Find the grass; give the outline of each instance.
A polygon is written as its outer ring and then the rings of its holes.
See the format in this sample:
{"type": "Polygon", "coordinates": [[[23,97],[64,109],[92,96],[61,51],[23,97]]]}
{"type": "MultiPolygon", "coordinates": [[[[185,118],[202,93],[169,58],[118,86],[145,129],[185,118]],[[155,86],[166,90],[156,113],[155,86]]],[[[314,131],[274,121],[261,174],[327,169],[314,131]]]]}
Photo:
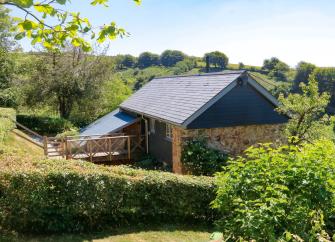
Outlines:
{"type": "Polygon", "coordinates": [[[16,235],[6,236],[0,237],[1,241],[31,242],[64,242],[62,241],[71,242],[94,241],[105,242],[109,241],[114,242],[205,242],[209,241],[210,235],[210,228],[192,228],[172,226],[164,226],[162,227],[153,228],[149,229],[140,227],[138,228],[118,230],[116,231],[107,231],[98,233],[86,234],[74,234],[52,235],[42,235],[38,236],[28,235],[16,235]]]}
{"type": "Polygon", "coordinates": [[[22,153],[24,153],[33,158],[39,158],[43,157],[43,149],[19,136],[14,133],[15,132],[18,133],[23,136],[29,138],[26,134],[19,130],[15,129],[14,132],[10,132],[9,131],[8,135],[5,140],[5,145],[17,150],[22,153]]]}

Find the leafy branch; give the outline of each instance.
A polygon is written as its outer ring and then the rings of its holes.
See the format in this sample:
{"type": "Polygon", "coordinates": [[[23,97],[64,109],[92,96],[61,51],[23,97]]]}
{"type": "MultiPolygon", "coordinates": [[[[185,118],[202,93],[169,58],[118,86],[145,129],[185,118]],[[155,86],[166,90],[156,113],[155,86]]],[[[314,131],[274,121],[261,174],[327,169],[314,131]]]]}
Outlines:
{"type": "MultiPolygon", "coordinates": [[[[127,32],[122,28],[119,28],[114,21],[97,28],[93,28],[88,18],[81,17],[79,12],[70,12],[62,9],[61,7],[66,5],[71,0],[43,0],[41,3],[34,0],[0,0],[0,5],[16,7],[17,8],[25,13],[25,18],[14,18],[17,22],[17,28],[13,31],[17,32],[15,39],[19,40],[26,37],[31,39],[32,45],[41,44],[46,48],[50,50],[57,50],[64,47],[66,42],[70,42],[74,47],[79,47],[84,51],[91,51],[91,44],[83,37],[89,35],[90,35],[91,40],[97,40],[100,44],[109,39],[113,40],[118,37],[126,36],[127,32]],[[56,25],[53,25],[46,23],[46,19],[51,19],[56,21],[56,25]],[[94,29],[100,29],[97,31],[94,29]]],[[[92,6],[101,5],[107,7],[109,0],[94,0],[90,2],[92,6]]],[[[142,0],[133,0],[136,4],[140,4],[142,0]]]]}

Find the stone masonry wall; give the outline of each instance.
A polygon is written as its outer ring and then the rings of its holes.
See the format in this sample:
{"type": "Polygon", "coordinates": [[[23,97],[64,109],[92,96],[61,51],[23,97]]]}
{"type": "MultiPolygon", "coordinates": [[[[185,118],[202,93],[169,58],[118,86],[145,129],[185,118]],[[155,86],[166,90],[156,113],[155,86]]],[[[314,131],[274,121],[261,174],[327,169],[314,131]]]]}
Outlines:
{"type": "Polygon", "coordinates": [[[283,128],[283,124],[273,124],[271,125],[257,125],[239,126],[222,128],[206,129],[200,129],[188,130],[177,127],[173,127],[172,159],[173,165],[173,172],[182,174],[183,172],[181,161],[182,143],[184,138],[206,137],[208,140],[208,146],[220,150],[232,155],[237,155],[242,153],[247,148],[258,143],[264,143],[269,142],[274,143],[283,142],[284,140],[281,132],[283,128]]]}

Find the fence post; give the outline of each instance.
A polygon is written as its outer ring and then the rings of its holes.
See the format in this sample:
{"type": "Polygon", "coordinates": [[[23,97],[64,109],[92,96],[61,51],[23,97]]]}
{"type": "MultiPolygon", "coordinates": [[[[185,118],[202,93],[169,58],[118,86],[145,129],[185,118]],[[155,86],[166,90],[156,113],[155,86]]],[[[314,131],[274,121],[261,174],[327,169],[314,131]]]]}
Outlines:
{"type": "Polygon", "coordinates": [[[48,155],[48,140],[47,136],[43,136],[43,140],[44,154],[47,158],[48,155]]]}
{"type": "Polygon", "coordinates": [[[86,141],[88,142],[89,154],[90,158],[90,162],[93,162],[92,149],[92,140],[88,140],[90,141],[86,141]]]}
{"type": "Polygon", "coordinates": [[[128,142],[128,159],[130,162],[131,156],[131,151],[130,140],[130,136],[127,137],[128,141],[127,144],[128,142]]]}
{"type": "Polygon", "coordinates": [[[65,145],[65,141],[66,137],[64,138],[63,136],[61,139],[62,154],[62,158],[66,157],[65,156],[65,149],[66,149],[65,145]]]}
{"type": "Polygon", "coordinates": [[[65,141],[66,143],[65,142],[66,148],[66,158],[67,160],[72,158],[72,149],[70,141],[69,143],[67,137],[65,141]]]}

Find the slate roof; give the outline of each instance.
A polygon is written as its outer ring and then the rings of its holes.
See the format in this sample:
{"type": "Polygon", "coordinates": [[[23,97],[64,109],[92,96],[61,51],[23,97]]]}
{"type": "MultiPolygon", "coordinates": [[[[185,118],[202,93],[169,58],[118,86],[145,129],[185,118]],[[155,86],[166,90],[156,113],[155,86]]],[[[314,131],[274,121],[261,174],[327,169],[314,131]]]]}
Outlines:
{"type": "Polygon", "coordinates": [[[117,109],[112,112],[102,117],[86,127],[81,130],[80,131],[80,135],[84,136],[97,135],[103,135],[120,130],[120,129],[137,121],[137,118],[130,115],[117,109]]]}
{"type": "Polygon", "coordinates": [[[158,78],[153,79],[120,105],[120,108],[145,115],[160,119],[177,124],[183,124],[192,115],[217,95],[230,84],[243,74],[246,71],[222,71],[224,72],[204,74],[183,76],[177,76],[158,78]]]}

